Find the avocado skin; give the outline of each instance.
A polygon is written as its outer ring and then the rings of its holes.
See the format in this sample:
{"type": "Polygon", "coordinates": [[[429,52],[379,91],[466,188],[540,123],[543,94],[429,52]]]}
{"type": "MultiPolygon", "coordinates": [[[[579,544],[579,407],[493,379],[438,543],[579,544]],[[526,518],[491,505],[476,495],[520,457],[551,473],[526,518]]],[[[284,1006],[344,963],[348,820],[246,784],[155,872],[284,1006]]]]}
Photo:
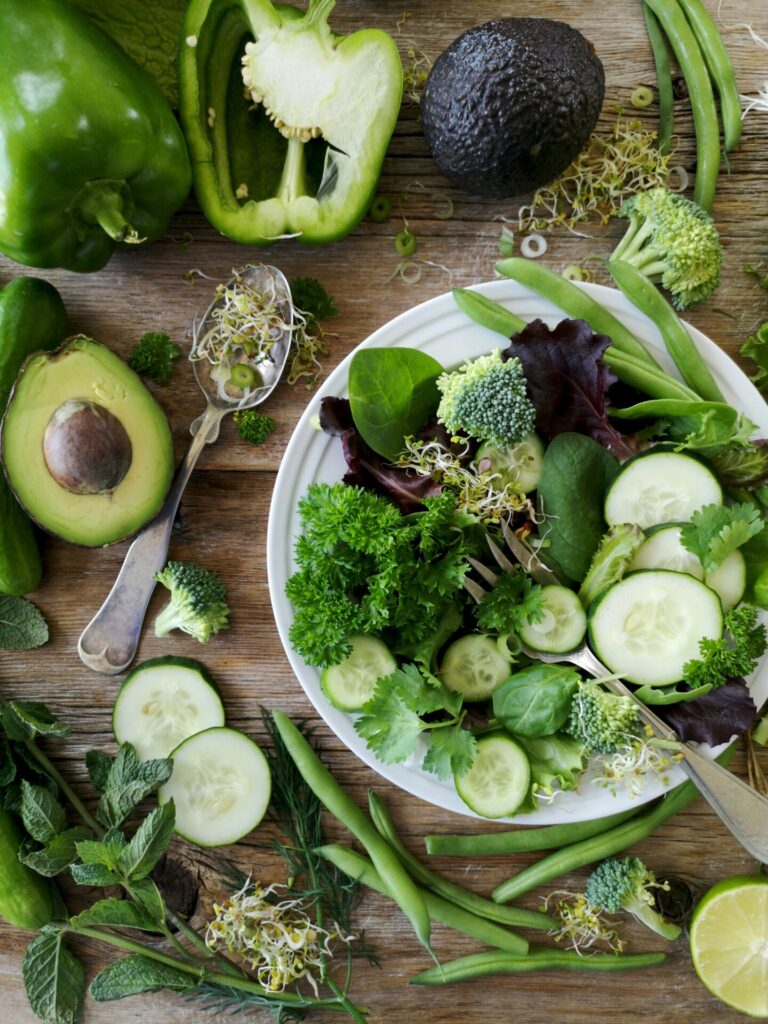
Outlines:
{"type": "Polygon", "coordinates": [[[478,25],[459,36],[433,65],[422,96],[421,115],[424,134],[439,169],[451,183],[472,194],[495,200],[525,194],[551,181],[565,170],[586,144],[598,118],[604,97],[605,71],[591,44],[575,29],[563,22],[532,18],[509,18],[478,25]]]}

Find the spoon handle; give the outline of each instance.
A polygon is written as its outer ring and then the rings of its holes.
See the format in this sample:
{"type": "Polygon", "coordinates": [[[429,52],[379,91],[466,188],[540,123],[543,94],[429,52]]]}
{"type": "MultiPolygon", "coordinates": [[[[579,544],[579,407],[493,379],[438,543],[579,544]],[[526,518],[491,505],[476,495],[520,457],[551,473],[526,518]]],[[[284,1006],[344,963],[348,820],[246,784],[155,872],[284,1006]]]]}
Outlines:
{"type": "Polygon", "coordinates": [[[123,672],[132,661],[138,645],[145,613],[156,583],[154,575],[165,567],[172,527],[182,494],[199,456],[206,444],[216,439],[224,411],[209,405],[199,422],[199,427],[175,475],[169,492],[161,511],[137,536],[128,550],[116,581],[100,609],[82,633],[78,645],[78,653],[84,664],[95,671],[112,675],[123,672]]]}

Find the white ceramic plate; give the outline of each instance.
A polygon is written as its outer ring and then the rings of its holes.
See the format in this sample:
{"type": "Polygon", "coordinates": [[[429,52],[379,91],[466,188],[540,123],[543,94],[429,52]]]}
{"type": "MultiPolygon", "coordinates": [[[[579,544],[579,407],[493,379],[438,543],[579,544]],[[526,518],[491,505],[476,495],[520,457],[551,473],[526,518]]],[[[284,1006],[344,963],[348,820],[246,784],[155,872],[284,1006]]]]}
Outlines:
{"type": "MultiPolygon", "coordinates": [[[[349,355],[314,395],[295,430],[282,461],[271,504],[268,533],[268,567],[270,594],[279,632],[289,660],[305,692],[326,723],[360,759],[397,786],[433,804],[464,815],[475,816],[458,796],[450,780],[443,782],[420,769],[421,751],[407,763],[388,766],[376,758],[353,728],[353,717],[333,707],[321,691],[319,672],[308,664],[289,646],[288,630],[293,618],[292,606],[285,596],[285,582],[295,570],[294,541],[300,531],[296,504],[312,481],[332,482],[340,480],[345,470],[340,441],[312,428],[311,419],[318,414],[322,397],[347,394],[349,355]]],[[[448,293],[417,306],[390,321],[361,343],[360,347],[407,346],[419,348],[448,368],[504,345],[503,337],[468,320],[448,293]]],[[[586,774],[578,791],[559,794],[552,804],[544,804],[535,812],[504,820],[531,825],[587,820],[610,814],[653,799],[666,789],[659,780],[645,784],[641,798],[620,791],[616,796],[594,784],[586,774]]],[[[692,334],[728,401],[748,415],[764,434],[768,434],[768,406],[742,371],[707,337],[692,327],[692,334]]],[[[627,325],[650,348],[666,370],[674,371],[656,327],[617,291],[603,286],[583,285],[584,289],[627,325]]],[[[513,281],[499,280],[478,286],[476,290],[509,308],[526,320],[539,317],[553,327],[565,315],[554,306],[513,281]]],[[[764,660],[751,686],[758,707],[768,696],[768,663],[764,660]]],[[[668,786],[674,786],[685,778],[679,767],[668,774],[668,786]]]]}

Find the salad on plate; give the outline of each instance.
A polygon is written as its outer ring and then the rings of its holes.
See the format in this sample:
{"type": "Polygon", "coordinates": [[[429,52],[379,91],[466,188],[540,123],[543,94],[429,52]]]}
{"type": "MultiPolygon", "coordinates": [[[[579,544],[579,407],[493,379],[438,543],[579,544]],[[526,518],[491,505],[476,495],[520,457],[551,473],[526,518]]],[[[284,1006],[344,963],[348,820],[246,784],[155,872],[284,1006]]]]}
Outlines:
{"type": "Polygon", "coordinates": [[[492,819],[536,812],[537,821],[572,796],[594,806],[596,794],[643,802],[675,779],[676,745],[646,734],[634,701],[608,691],[610,677],[623,680],[685,739],[718,746],[749,729],[757,710],[749,687],[767,645],[761,610],[768,604],[768,544],[762,500],[768,471],[768,447],[748,414],[726,400],[708,363],[694,346],[680,375],[712,381],[707,399],[662,368],[652,341],[630,353],[600,330],[612,315],[590,295],[610,290],[577,288],[541,270],[541,291],[566,312],[578,292],[581,317],[553,319],[548,303],[527,323],[480,292],[460,290],[442,301],[455,359],[440,360],[438,344],[365,343],[329,381],[319,406],[319,425],[344,459],[343,477],[318,471],[298,496],[294,560],[284,582],[290,609],[277,623],[315,682],[310,697],[353,730],[358,746],[381,771],[396,768],[455,787],[459,808],[492,819]],[[592,678],[567,662],[542,663],[536,654],[565,655],[584,644],[605,664],[606,678],[592,678]],[[461,331],[477,331],[474,321],[498,332],[484,331],[486,350],[461,353],[461,331]]]}

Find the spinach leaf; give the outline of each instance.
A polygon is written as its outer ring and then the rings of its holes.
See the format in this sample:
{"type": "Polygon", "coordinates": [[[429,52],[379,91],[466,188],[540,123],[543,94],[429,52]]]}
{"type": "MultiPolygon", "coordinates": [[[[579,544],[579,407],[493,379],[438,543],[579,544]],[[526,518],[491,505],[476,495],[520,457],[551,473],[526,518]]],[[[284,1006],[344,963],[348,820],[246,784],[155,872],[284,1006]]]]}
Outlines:
{"type": "Polygon", "coordinates": [[[22,597],[4,595],[0,597],[0,648],[15,650],[36,648],[46,643],[49,637],[48,626],[41,612],[33,603],[22,597]]]}
{"type": "Polygon", "coordinates": [[[403,449],[403,441],[406,436],[414,435],[436,409],[439,402],[439,394],[435,382],[443,371],[441,365],[431,357],[418,350],[400,347],[396,348],[369,348],[358,351],[351,361],[349,373],[349,388],[352,416],[356,427],[365,442],[376,452],[394,461],[403,449]]]}
{"type": "Polygon", "coordinates": [[[619,464],[599,443],[584,435],[566,432],[555,437],[545,452],[539,489],[539,495],[543,513],[547,518],[540,530],[542,536],[548,543],[547,552],[570,579],[581,582],[586,575],[606,527],[603,515],[604,493],[619,471],[619,464]]]}
{"type": "Polygon", "coordinates": [[[549,736],[537,738],[521,737],[521,742],[529,757],[533,795],[539,790],[549,796],[560,789],[564,791],[576,789],[585,766],[584,748],[581,741],[562,733],[556,733],[549,736]]]}
{"type": "Polygon", "coordinates": [[[537,664],[514,674],[493,693],[493,714],[511,734],[533,738],[551,735],[563,726],[569,717],[572,697],[577,688],[580,677],[574,668],[559,665],[537,664]]]}

